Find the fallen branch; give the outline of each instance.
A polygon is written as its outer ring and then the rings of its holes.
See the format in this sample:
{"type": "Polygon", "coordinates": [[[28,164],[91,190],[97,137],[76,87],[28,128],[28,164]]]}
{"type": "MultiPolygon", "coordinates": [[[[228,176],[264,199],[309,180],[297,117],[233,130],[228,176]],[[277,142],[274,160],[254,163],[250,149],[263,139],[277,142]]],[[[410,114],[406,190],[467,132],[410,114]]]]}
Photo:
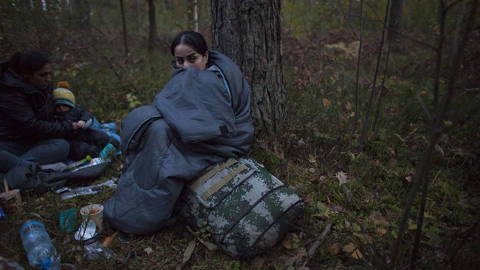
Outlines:
{"type": "Polygon", "coordinates": [[[307,253],[307,258],[303,265],[304,266],[306,266],[324,240],[329,232],[332,226],[332,225],[330,222],[325,228],[320,235],[314,242],[310,248],[307,253]]]}

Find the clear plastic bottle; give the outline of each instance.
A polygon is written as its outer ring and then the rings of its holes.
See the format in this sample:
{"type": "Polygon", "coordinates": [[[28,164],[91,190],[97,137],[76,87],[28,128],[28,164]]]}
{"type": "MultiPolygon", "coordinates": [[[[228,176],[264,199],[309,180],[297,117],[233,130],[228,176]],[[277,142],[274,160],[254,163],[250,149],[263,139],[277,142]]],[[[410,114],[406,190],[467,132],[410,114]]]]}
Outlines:
{"type": "Polygon", "coordinates": [[[60,269],[60,259],[55,248],[52,244],[48,234],[44,226],[41,222],[33,220],[27,220],[23,225],[20,231],[20,234],[22,241],[23,246],[27,254],[29,265],[37,269],[44,269],[53,270],[60,269]]]}

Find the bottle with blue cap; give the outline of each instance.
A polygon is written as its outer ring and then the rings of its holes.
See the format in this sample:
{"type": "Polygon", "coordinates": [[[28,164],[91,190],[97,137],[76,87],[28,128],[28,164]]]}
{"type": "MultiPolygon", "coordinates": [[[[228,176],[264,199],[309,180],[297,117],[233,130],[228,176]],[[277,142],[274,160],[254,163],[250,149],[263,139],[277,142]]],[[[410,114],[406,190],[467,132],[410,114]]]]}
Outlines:
{"type": "Polygon", "coordinates": [[[26,252],[29,263],[34,269],[53,270],[60,269],[60,257],[57,252],[50,239],[45,227],[41,222],[33,220],[27,220],[22,226],[20,231],[20,235],[22,240],[22,244],[26,252]]]}

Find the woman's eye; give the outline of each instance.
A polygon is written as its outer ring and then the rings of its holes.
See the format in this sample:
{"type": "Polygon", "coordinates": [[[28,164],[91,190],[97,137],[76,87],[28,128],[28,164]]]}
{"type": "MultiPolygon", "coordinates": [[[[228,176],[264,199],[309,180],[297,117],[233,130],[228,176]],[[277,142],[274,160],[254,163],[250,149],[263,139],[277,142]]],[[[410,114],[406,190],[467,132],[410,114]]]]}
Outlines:
{"type": "Polygon", "coordinates": [[[178,64],[182,65],[184,63],[184,59],[182,58],[177,58],[176,60],[178,64]]]}
{"type": "Polygon", "coordinates": [[[187,59],[187,61],[191,63],[195,63],[195,62],[197,59],[197,57],[195,56],[188,56],[187,59]]]}

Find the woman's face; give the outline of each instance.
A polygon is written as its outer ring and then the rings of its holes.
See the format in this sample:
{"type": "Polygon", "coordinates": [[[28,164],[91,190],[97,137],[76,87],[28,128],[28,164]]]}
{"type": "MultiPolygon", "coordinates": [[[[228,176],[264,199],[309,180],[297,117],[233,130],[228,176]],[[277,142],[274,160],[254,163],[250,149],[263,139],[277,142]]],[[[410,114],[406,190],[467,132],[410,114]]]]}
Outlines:
{"type": "Polygon", "coordinates": [[[53,67],[51,63],[47,63],[41,69],[37,71],[32,74],[24,75],[25,78],[27,82],[41,89],[46,89],[48,86],[52,78],[52,73],[53,67]]]}
{"type": "Polygon", "coordinates": [[[184,44],[180,44],[175,47],[175,53],[176,63],[177,67],[181,68],[188,67],[192,67],[201,70],[205,70],[207,66],[208,58],[208,50],[204,56],[202,55],[189,46],[184,44]]]}

